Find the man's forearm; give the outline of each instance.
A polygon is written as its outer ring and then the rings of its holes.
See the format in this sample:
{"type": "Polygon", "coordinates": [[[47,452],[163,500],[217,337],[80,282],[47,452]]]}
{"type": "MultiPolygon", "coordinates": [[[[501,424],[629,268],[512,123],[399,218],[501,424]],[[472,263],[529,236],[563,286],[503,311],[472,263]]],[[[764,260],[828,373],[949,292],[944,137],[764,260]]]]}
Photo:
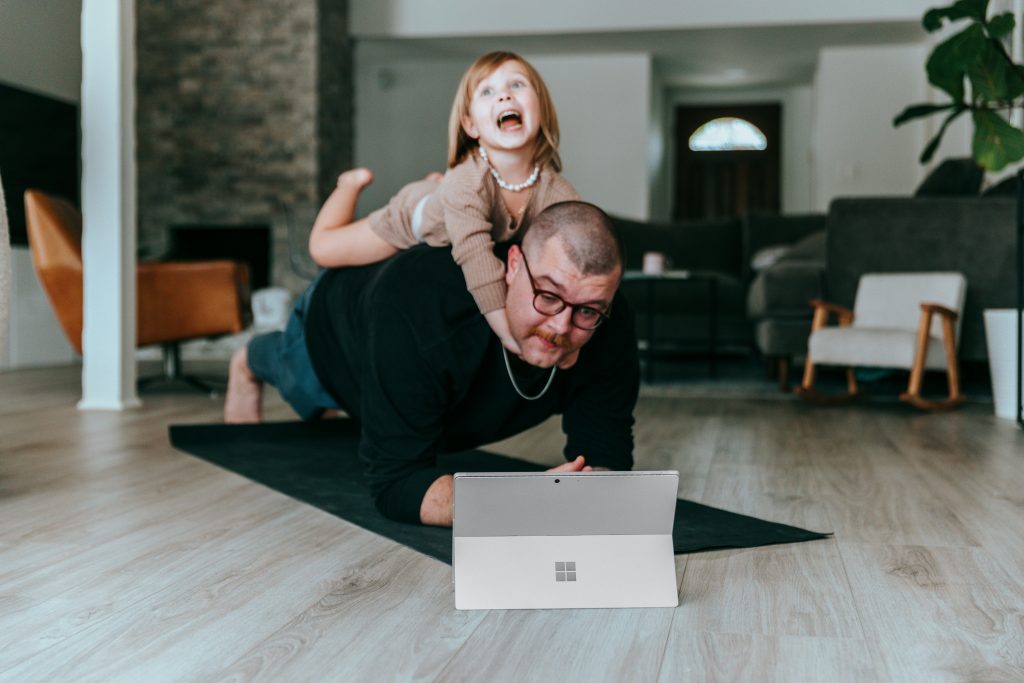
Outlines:
{"type": "Polygon", "coordinates": [[[420,520],[423,524],[439,526],[451,526],[453,517],[452,512],[454,479],[452,475],[444,475],[435,480],[425,493],[420,509],[420,520]]]}

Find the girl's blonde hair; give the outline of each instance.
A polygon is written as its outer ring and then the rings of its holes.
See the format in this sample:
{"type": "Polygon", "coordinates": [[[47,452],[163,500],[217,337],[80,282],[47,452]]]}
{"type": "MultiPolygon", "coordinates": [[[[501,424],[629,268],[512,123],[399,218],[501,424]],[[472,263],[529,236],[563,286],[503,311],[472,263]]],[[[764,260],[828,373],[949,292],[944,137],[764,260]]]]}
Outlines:
{"type": "Polygon", "coordinates": [[[450,114],[449,125],[448,167],[453,168],[467,158],[478,145],[478,141],[468,135],[462,125],[463,118],[469,115],[473,94],[480,82],[505,62],[516,61],[522,65],[537,95],[540,115],[540,127],[535,143],[533,160],[542,167],[549,165],[557,172],[561,171],[561,160],[558,152],[559,130],[556,112],[546,85],[537,70],[518,54],[502,51],[495,51],[479,57],[464,74],[459,84],[450,114]]]}

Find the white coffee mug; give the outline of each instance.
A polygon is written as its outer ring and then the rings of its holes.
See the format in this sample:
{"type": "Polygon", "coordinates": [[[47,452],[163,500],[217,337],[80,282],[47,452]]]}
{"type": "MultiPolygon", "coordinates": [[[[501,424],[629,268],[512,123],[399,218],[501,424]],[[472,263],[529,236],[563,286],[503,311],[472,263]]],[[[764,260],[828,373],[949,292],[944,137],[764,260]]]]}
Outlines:
{"type": "Polygon", "coordinates": [[[642,268],[643,273],[649,275],[653,275],[664,274],[666,267],[666,258],[663,253],[650,251],[644,254],[642,268]]]}

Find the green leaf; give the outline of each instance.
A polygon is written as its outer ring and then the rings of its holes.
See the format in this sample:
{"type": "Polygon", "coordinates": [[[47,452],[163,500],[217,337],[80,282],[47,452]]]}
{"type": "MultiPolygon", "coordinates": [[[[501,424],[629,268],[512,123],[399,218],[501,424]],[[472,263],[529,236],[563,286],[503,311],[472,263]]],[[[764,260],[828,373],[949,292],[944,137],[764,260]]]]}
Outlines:
{"type": "Polygon", "coordinates": [[[967,69],[967,74],[972,86],[973,99],[981,98],[987,101],[1001,102],[1011,100],[1024,89],[1019,71],[1006,58],[1003,52],[990,40],[985,40],[979,51],[977,60],[970,64],[967,69]]]}
{"type": "Polygon", "coordinates": [[[1011,68],[1012,74],[1012,78],[1008,78],[1008,84],[1007,95],[1009,100],[1014,100],[1024,94],[1024,66],[1015,64],[1011,68]]]}
{"type": "Polygon", "coordinates": [[[962,105],[956,105],[956,109],[944,120],[939,130],[926,146],[919,159],[920,163],[924,164],[931,160],[941,141],[950,123],[968,109],[962,105]]]}
{"type": "Polygon", "coordinates": [[[987,12],[988,0],[959,0],[950,6],[941,8],[934,8],[926,12],[922,21],[923,27],[929,32],[933,32],[941,28],[945,19],[951,22],[966,18],[970,18],[983,23],[987,12]]]}
{"type": "Polygon", "coordinates": [[[921,104],[908,106],[905,110],[895,117],[893,121],[893,126],[897,127],[908,121],[926,116],[958,106],[963,106],[956,103],[949,103],[940,105],[932,104],[921,104]]]}
{"type": "Polygon", "coordinates": [[[964,78],[969,67],[977,62],[980,55],[988,44],[980,24],[974,24],[935,47],[926,64],[929,82],[948,93],[955,102],[964,100],[964,78]]]}
{"type": "Polygon", "coordinates": [[[1010,11],[996,16],[989,20],[988,25],[988,32],[991,38],[998,40],[1010,34],[1015,26],[1015,20],[1014,16],[1010,11]]]}
{"type": "Polygon", "coordinates": [[[1024,132],[1012,126],[998,114],[992,111],[983,110],[972,112],[975,128],[972,149],[975,160],[983,167],[990,171],[999,171],[1008,164],[1024,158],[1024,132]]]}

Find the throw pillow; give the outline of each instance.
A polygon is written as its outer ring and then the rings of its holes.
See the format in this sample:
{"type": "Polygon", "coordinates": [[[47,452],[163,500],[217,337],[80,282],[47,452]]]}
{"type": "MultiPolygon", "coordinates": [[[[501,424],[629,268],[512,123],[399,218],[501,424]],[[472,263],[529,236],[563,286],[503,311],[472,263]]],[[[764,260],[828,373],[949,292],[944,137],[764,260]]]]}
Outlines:
{"type": "Polygon", "coordinates": [[[826,230],[820,230],[809,234],[791,246],[791,247],[781,260],[786,262],[803,261],[824,261],[826,254],[826,230]]]}
{"type": "Polygon", "coordinates": [[[769,268],[782,259],[792,248],[788,245],[774,245],[758,249],[751,258],[750,267],[756,274],[769,268]]]}

